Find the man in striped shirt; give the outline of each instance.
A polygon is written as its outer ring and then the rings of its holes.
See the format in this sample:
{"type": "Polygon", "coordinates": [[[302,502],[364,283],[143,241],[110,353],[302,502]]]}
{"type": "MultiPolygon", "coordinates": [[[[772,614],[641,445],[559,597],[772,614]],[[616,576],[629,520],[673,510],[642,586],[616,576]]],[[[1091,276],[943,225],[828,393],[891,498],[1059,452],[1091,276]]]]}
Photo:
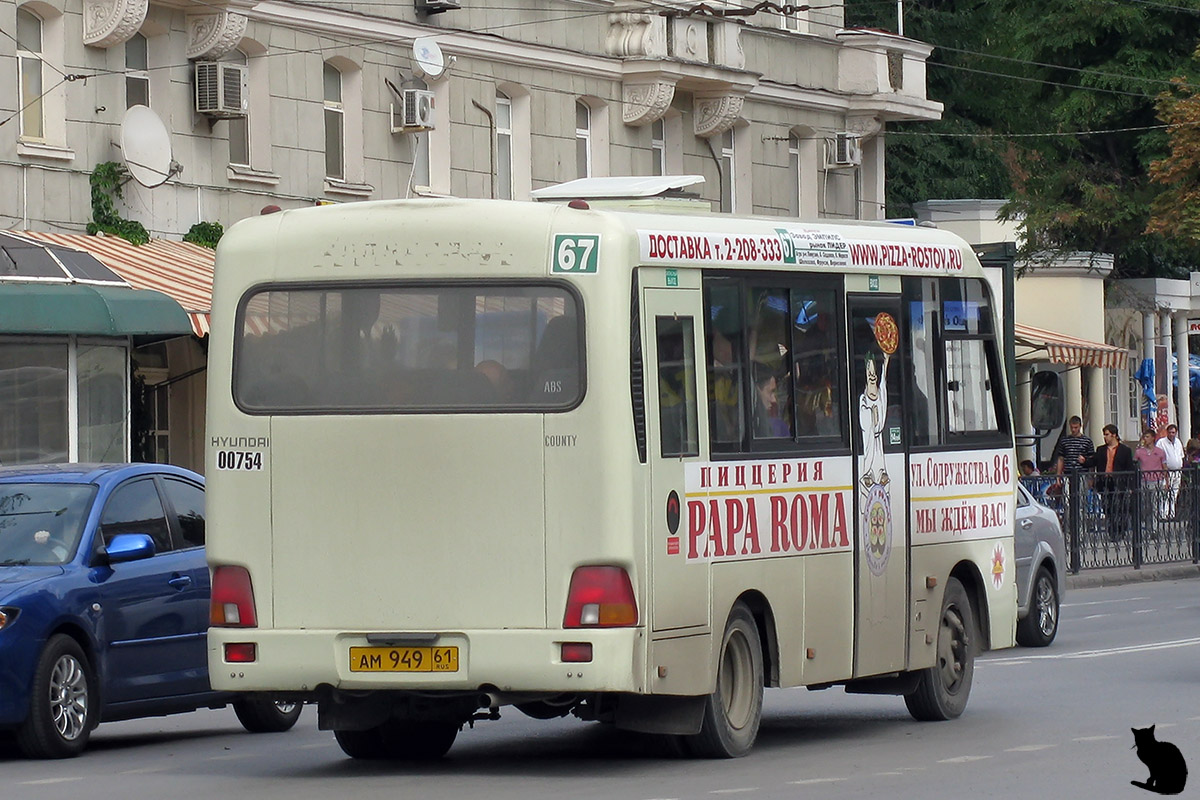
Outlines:
{"type": "Polygon", "coordinates": [[[1080,456],[1089,457],[1096,451],[1090,437],[1082,434],[1082,419],[1078,416],[1073,416],[1068,420],[1069,434],[1061,439],[1057,446],[1058,456],[1055,465],[1055,472],[1059,474],[1074,474],[1079,472],[1084,468],[1080,460],[1080,456]]]}

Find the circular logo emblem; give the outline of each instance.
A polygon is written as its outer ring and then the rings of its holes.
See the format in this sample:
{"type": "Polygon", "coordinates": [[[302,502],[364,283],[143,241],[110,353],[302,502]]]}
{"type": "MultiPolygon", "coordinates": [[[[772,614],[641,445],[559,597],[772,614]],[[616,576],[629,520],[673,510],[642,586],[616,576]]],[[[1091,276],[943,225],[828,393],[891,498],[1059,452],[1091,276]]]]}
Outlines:
{"type": "Polygon", "coordinates": [[[669,533],[672,535],[676,534],[679,526],[681,513],[679,495],[673,490],[668,494],[666,509],[666,521],[669,533]]]}
{"type": "Polygon", "coordinates": [[[863,519],[863,548],[869,570],[874,576],[881,576],[885,571],[890,555],[892,540],[892,520],[890,506],[890,497],[884,485],[874,484],[871,488],[865,501],[863,519]]]}

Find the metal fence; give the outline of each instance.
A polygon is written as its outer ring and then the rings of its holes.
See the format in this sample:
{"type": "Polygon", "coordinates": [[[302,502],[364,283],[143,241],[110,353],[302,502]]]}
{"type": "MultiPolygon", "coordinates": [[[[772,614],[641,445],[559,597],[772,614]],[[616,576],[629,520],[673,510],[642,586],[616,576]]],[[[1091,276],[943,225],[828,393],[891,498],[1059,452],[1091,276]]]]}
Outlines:
{"type": "Polygon", "coordinates": [[[1021,482],[1038,500],[1056,511],[1064,532],[1070,572],[1077,573],[1082,569],[1200,561],[1200,468],[1186,468],[1161,472],[1101,473],[1085,472],[1060,477],[1055,475],[1022,477],[1021,482]]]}

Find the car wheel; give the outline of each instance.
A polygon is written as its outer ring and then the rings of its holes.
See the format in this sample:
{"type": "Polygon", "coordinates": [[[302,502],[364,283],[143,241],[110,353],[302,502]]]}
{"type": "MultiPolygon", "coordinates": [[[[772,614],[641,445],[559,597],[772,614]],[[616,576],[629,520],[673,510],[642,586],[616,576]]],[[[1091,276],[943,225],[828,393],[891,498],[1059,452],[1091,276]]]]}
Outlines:
{"type": "Polygon", "coordinates": [[[295,702],[274,700],[268,697],[253,696],[245,699],[239,699],[233,703],[234,711],[244,728],[250,733],[274,733],[287,731],[295,725],[304,706],[295,702]]]}
{"type": "Polygon", "coordinates": [[[1019,644],[1029,647],[1043,647],[1049,645],[1055,638],[1058,626],[1060,602],[1055,581],[1048,569],[1044,566],[1039,569],[1032,586],[1029,612],[1024,619],[1020,620],[1017,630],[1017,640],[1019,644]]]}
{"type": "Polygon", "coordinates": [[[435,760],[445,755],[454,742],[460,727],[458,723],[438,721],[390,720],[379,726],[365,730],[335,730],[335,739],[345,754],[355,759],[427,761],[435,760]]]}
{"type": "Polygon", "coordinates": [[[90,665],[79,644],[68,636],[60,634],[50,638],[37,663],[32,688],[29,714],[16,732],[17,746],[29,758],[61,758],[77,756],[82,752],[96,723],[96,684],[90,665]]]}
{"type": "Polygon", "coordinates": [[[937,659],[934,666],[920,671],[916,690],[905,696],[905,703],[911,715],[917,720],[926,721],[948,720],[960,716],[966,706],[972,684],[975,648],[975,623],[973,610],[965,589],[957,579],[949,578],[944,594],[937,638],[937,659]]]}
{"type": "Polygon", "coordinates": [[[750,612],[744,605],[737,604],[731,613],[722,638],[718,666],[716,690],[706,698],[702,726],[699,733],[685,738],[687,750],[694,756],[708,758],[730,758],[742,756],[749,752],[755,742],[761,721],[764,675],[763,654],[757,626],[750,612]]]}

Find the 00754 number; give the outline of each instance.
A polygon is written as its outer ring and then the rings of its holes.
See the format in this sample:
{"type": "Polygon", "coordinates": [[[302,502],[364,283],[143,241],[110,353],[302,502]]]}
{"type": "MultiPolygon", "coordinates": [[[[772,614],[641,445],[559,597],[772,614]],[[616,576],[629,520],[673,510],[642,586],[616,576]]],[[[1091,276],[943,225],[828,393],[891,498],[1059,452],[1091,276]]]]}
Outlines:
{"type": "Polygon", "coordinates": [[[217,450],[217,470],[254,471],[263,470],[263,453],[258,451],[224,450],[217,450]]]}

